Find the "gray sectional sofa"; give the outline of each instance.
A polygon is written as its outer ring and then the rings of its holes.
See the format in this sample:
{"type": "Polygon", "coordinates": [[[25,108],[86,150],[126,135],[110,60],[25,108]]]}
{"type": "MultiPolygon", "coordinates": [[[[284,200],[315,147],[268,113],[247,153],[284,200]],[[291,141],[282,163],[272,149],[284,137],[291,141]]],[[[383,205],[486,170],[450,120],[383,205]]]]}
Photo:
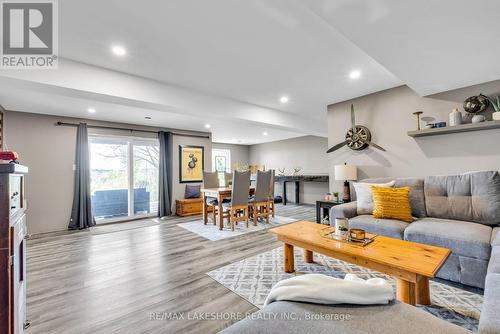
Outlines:
{"type": "Polygon", "coordinates": [[[392,180],[396,181],[394,187],[410,186],[410,202],[415,220],[411,223],[389,219],[376,219],[369,215],[357,215],[356,201],[333,207],[330,214],[332,226],[335,218],[349,218],[349,225],[353,228],[360,228],[372,233],[451,249],[452,254],[437,274],[437,277],[475,287],[484,288],[485,279],[491,252],[491,242],[494,230],[500,222],[500,176],[498,172],[492,171],[466,173],[459,175],[437,176],[430,176],[422,179],[416,178],[407,178],[399,179],[389,178],[367,179],[362,182],[377,183],[384,183],[392,180]]]}
{"type": "MultiPolygon", "coordinates": [[[[500,175],[496,172],[476,172],[459,175],[428,177],[424,179],[398,179],[395,186],[411,186],[410,194],[413,213],[417,220],[409,224],[395,220],[375,219],[370,216],[357,216],[355,202],[332,207],[331,218],[340,217],[350,218],[350,226],[361,228],[371,232],[388,236],[446,247],[452,250],[452,254],[440,271],[438,276],[450,280],[478,287],[484,287],[484,298],[479,325],[479,334],[500,334],[500,226],[500,175]]],[[[239,333],[331,333],[354,334],[403,333],[407,334],[426,333],[470,333],[469,331],[433,316],[415,307],[395,301],[387,305],[368,306],[348,305],[320,305],[305,303],[281,301],[272,303],[259,311],[253,317],[240,321],[221,332],[226,334],[239,333]],[[333,321],[329,319],[347,313],[350,319],[333,321]]],[[[394,179],[368,179],[367,182],[386,182],[394,179]]]]}

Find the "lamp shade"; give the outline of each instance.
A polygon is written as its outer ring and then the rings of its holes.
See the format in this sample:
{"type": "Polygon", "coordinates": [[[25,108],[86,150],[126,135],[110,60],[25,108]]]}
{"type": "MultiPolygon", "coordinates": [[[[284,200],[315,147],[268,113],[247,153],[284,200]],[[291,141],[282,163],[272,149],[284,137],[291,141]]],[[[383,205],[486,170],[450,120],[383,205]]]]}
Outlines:
{"type": "Polygon", "coordinates": [[[353,165],[336,165],[334,166],[335,170],[335,180],[341,180],[346,181],[357,180],[357,167],[353,165]]]}

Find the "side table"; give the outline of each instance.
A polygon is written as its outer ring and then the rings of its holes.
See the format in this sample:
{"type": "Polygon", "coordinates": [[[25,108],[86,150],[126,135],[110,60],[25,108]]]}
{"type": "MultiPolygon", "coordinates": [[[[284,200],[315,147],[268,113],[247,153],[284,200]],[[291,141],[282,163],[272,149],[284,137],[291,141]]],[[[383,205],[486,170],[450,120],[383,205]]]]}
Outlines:
{"type": "Polygon", "coordinates": [[[342,204],[344,203],[340,201],[339,202],[335,201],[327,201],[321,200],[323,201],[316,201],[316,221],[319,225],[320,224],[322,219],[325,215],[325,211],[328,210],[328,214],[327,214],[329,217],[329,211],[331,207],[342,204]]]}

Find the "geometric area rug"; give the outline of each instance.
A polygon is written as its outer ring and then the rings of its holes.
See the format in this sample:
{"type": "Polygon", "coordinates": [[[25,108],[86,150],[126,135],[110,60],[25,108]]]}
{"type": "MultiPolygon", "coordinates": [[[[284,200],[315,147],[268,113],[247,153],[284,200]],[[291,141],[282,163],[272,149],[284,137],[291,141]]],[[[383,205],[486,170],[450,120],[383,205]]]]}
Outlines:
{"type": "MultiPolygon", "coordinates": [[[[314,263],[303,262],[302,249],[295,247],[295,266],[296,272],[291,274],[283,272],[283,248],[281,247],[230,264],[206,273],[213,279],[259,308],[263,307],[264,302],[272,287],[279,281],[298,275],[302,275],[310,273],[318,273],[342,279],[348,273],[355,274],[364,279],[379,277],[384,278],[395,287],[395,280],[389,276],[372,270],[319,254],[314,253],[314,263]]],[[[470,330],[477,331],[479,317],[483,299],[482,295],[430,280],[431,306],[416,305],[420,308],[439,318],[470,330]]]]}

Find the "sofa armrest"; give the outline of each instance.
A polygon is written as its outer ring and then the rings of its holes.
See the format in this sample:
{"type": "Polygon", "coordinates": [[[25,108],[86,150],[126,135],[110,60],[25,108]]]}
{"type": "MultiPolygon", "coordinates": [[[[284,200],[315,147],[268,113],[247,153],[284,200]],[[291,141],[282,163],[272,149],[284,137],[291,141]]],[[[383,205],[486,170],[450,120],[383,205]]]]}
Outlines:
{"type": "Polygon", "coordinates": [[[495,246],[500,246],[500,226],[498,227],[494,227],[492,233],[491,238],[491,242],[490,242],[492,247],[495,246]]]}
{"type": "Polygon", "coordinates": [[[357,203],[358,202],[354,201],[352,202],[346,203],[339,205],[333,206],[330,210],[330,225],[334,226],[336,217],[337,218],[352,218],[356,216],[357,216],[357,203]]]}
{"type": "Polygon", "coordinates": [[[489,273],[486,278],[484,294],[484,299],[480,317],[478,334],[493,334],[499,332],[500,324],[500,317],[498,317],[498,312],[500,305],[500,274],[493,273],[489,273]]]}

